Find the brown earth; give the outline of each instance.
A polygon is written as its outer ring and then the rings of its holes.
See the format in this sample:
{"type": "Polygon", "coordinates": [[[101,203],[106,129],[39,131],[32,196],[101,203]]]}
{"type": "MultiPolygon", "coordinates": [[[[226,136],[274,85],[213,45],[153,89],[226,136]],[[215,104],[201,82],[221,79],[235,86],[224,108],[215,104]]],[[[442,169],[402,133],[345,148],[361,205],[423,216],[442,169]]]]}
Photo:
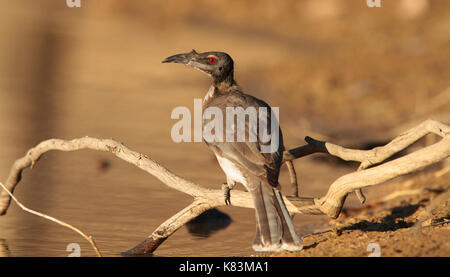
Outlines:
{"type": "Polygon", "coordinates": [[[401,182],[394,182],[389,185],[389,189],[393,192],[409,192],[413,194],[396,197],[394,199],[366,204],[363,208],[350,209],[344,210],[342,215],[337,219],[330,222],[331,227],[304,237],[304,250],[300,252],[282,252],[270,255],[278,257],[338,256],[361,257],[370,255],[375,250],[367,247],[371,244],[379,244],[379,256],[400,257],[419,257],[435,256],[446,257],[450,256],[450,226],[449,171],[446,174],[437,178],[435,173],[419,174],[406,178],[401,182]],[[421,193],[414,193],[417,189],[421,193]]]}

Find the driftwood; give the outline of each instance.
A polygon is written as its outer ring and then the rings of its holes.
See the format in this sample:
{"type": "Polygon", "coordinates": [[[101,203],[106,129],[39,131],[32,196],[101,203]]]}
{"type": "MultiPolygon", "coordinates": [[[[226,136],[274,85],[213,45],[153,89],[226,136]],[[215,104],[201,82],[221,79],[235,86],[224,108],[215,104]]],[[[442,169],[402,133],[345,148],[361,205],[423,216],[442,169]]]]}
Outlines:
{"type": "MultiPolygon", "coordinates": [[[[284,200],[290,213],[327,215],[332,218],[338,218],[348,194],[355,191],[360,199],[365,200],[360,189],[382,183],[398,176],[410,173],[443,160],[450,156],[450,127],[437,121],[428,120],[401,134],[385,146],[379,147],[369,150],[360,150],[350,149],[327,142],[319,141],[309,137],[304,138],[307,144],[284,152],[282,159],[286,162],[315,153],[326,153],[340,158],[347,161],[360,161],[358,171],[342,176],[331,184],[326,195],[320,198],[287,196],[284,200]],[[433,133],[443,138],[440,141],[402,157],[383,163],[388,158],[406,148],[429,133],[433,133]]],[[[21,174],[24,169],[33,166],[43,154],[51,150],[70,151],[89,149],[109,152],[151,174],[168,186],[192,196],[194,200],[191,204],[164,222],[143,242],[126,252],[128,254],[136,254],[151,253],[172,234],[189,221],[209,209],[225,205],[222,190],[207,189],[176,175],[146,155],[137,152],[112,139],[100,139],[89,137],[70,140],[52,139],[44,141],[28,151],[26,155],[15,162],[5,183],[5,187],[12,193],[21,179],[21,174]]],[[[232,205],[237,207],[254,208],[252,198],[248,192],[234,190],[232,194],[232,205]]],[[[0,195],[0,215],[5,214],[11,201],[10,195],[3,190],[0,195]]]]}

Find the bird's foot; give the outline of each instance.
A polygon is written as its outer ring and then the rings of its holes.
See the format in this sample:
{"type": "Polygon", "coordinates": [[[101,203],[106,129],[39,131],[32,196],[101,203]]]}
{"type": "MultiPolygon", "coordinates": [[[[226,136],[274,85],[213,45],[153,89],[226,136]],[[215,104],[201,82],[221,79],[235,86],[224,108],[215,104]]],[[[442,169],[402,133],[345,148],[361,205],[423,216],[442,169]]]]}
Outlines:
{"type": "Polygon", "coordinates": [[[232,188],[229,187],[227,183],[223,183],[222,185],[222,189],[224,193],[224,198],[226,206],[227,205],[231,205],[230,196],[230,192],[232,188]]]}

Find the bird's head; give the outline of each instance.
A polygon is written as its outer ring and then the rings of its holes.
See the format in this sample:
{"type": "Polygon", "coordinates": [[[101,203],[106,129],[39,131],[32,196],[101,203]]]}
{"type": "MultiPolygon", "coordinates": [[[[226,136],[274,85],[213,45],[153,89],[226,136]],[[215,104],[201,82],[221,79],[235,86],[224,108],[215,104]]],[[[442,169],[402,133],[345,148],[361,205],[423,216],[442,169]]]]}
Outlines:
{"type": "Polygon", "coordinates": [[[174,55],[166,58],[161,63],[180,63],[184,64],[201,71],[212,77],[213,77],[215,83],[226,82],[232,82],[233,78],[234,64],[232,58],[227,54],[223,52],[218,52],[212,51],[208,52],[198,53],[194,50],[187,53],[174,55]]]}

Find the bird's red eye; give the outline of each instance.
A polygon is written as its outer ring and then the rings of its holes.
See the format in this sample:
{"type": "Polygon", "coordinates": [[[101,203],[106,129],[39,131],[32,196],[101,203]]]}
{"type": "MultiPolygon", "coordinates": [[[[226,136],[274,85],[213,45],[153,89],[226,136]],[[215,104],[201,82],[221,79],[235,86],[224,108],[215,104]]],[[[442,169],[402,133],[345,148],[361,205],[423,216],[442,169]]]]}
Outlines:
{"type": "Polygon", "coordinates": [[[216,61],[217,60],[213,57],[209,57],[208,60],[210,64],[214,64],[216,61]]]}

